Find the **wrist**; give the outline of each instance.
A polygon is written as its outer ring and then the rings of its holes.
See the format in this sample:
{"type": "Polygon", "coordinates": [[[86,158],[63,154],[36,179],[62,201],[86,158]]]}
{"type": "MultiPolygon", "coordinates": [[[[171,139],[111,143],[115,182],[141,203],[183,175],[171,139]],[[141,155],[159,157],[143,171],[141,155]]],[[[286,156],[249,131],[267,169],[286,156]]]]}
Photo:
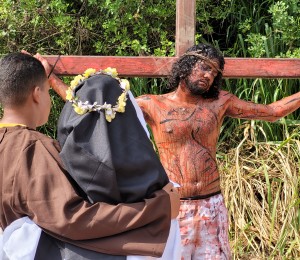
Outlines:
{"type": "Polygon", "coordinates": [[[54,89],[56,89],[58,84],[57,85],[58,79],[53,73],[48,79],[50,86],[54,89]]]}
{"type": "Polygon", "coordinates": [[[59,77],[54,74],[49,77],[48,81],[52,89],[64,100],[66,100],[66,91],[68,88],[68,86],[64,83],[63,82],[59,77]]]}

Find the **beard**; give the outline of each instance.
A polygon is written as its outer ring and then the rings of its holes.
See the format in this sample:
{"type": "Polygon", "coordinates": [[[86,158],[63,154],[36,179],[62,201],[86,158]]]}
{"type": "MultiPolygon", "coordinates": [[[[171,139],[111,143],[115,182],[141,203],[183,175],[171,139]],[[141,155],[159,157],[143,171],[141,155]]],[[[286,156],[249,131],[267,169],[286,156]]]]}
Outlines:
{"type": "Polygon", "coordinates": [[[191,82],[193,81],[191,81],[187,78],[186,80],[185,78],[185,82],[188,89],[193,95],[200,96],[207,92],[208,92],[209,88],[202,88],[200,84],[201,81],[199,80],[191,82]]]}

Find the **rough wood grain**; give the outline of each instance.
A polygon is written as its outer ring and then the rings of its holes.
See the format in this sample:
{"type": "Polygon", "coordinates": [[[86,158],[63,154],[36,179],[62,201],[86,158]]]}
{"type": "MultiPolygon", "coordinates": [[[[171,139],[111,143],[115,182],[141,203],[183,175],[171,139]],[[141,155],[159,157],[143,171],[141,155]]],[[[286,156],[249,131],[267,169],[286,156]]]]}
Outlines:
{"type": "Polygon", "coordinates": [[[194,0],[177,0],[176,3],[176,37],[175,48],[176,56],[179,56],[183,54],[188,48],[194,45],[195,41],[195,29],[196,5],[196,1],[194,0]]]}
{"type": "MultiPolygon", "coordinates": [[[[142,77],[165,77],[169,74],[172,64],[177,58],[175,57],[130,57],[106,56],[61,56],[56,65],[54,72],[59,75],[76,75],[81,73],[88,68],[102,69],[108,67],[116,67],[121,77],[122,76],[126,76],[131,77],[135,76],[142,77]]],[[[262,58],[226,58],[224,74],[224,78],[300,78],[300,59],[284,59],[262,58]]],[[[55,56],[45,56],[50,63],[53,65],[57,57],[55,56]]]]}

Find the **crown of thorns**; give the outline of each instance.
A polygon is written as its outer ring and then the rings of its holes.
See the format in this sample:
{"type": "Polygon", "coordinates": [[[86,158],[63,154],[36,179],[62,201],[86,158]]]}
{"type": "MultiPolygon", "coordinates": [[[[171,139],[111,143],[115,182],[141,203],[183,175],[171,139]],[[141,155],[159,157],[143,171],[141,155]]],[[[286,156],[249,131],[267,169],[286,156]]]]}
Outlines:
{"type": "Polygon", "coordinates": [[[224,71],[220,69],[219,66],[218,62],[217,62],[212,59],[211,59],[196,51],[190,51],[192,52],[188,52],[182,55],[184,56],[182,57],[187,56],[195,56],[200,58],[200,59],[205,61],[206,62],[212,67],[222,74],[223,72],[224,71]]]}

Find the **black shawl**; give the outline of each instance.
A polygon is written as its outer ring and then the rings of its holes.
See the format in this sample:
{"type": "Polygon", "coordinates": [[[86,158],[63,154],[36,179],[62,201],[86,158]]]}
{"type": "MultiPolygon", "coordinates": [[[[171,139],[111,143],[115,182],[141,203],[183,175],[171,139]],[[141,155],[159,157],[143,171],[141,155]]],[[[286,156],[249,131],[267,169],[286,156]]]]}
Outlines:
{"type": "MultiPolygon", "coordinates": [[[[81,115],[76,114],[70,102],[66,103],[61,114],[58,125],[58,140],[61,146],[62,150],[60,154],[67,170],[78,185],[91,202],[106,202],[111,204],[136,202],[148,197],[155,191],[162,188],[169,180],[149,139],[137,116],[136,111],[129,97],[126,102],[125,113],[117,113],[115,118],[110,122],[106,121],[104,112],[92,112],[81,115]]],[[[92,105],[95,101],[99,104],[104,104],[104,102],[115,105],[122,91],[117,80],[107,75],[94,75],[79,85],[76,90],[76,94],[82,102],[87,101],[92,105]]]]}

